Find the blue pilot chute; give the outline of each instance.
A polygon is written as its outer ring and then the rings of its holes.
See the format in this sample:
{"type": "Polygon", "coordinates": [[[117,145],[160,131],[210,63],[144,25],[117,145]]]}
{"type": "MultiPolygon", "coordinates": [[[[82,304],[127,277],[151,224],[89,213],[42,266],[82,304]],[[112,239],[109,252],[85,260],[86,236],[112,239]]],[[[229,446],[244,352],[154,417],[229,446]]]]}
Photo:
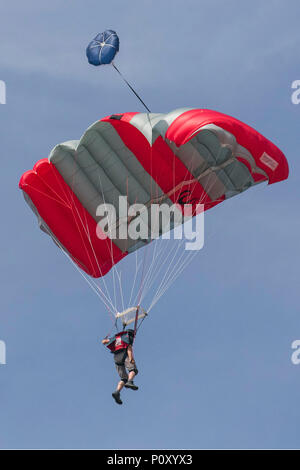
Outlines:
{"type": "Polygon", "coordinates": [[[113,61],[116,55],[119,50],[120,41],[118,36],[116,32],[112,30],[105,30],[104,32],[97,34],[93,40],[89,43],[86,49],[86,54],[89,63],[95,66],[111,64],[121,77],[130,89],[144,106],[148,112],[152,112],[150,110],[135,90],[125,78],[118,68],[116,66],[113,61]]]}
{"type": "Polygon", "coordinates": [[[86,49],[86,53],[89,63],[96,66],[103,65],[111,64],[115,56],[119,50],[119,38],[116,32],[112,30],[107,30],[103,32],[98,34],[97,34],[95,38],[90,42],[86,49]]]}

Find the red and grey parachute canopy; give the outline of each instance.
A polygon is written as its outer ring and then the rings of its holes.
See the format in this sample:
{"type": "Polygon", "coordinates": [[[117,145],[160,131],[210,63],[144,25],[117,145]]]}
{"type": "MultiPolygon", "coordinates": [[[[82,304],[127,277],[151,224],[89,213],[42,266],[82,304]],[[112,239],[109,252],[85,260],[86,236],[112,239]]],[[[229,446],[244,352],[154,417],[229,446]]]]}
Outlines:
{"type": "MultiPolygon", "coordinates": [[[[118,208],[119,196],[127,196],[128,204],[141,203],[149,207],[153,202],[162,201],[170,205],[177,203],[180,211],[182,204],[200,202],[206,210],[259,183],[266,181],[271,184],[288,178],[288,163],[282,151],[254,129],[234,118],[214,111],[203,109],[179,109],[166,114],[138,113],[128,113],[109,116],[91,125],[79,141],[69,141],[56,146],[48,158],[38,161],[32,170],[25,173],[21,178],[19,186],[23,191],[26,200],[38,218],[40,228],[50,235],[56,242],[85,272],[94,277],[101,277],[123,258],[151,240],[137,240],[99,239],[96,232],[97,222],[97,206],[107,202],[118,208]]],[[[165,232],[162,226],[160,233],[165,232]]]]}

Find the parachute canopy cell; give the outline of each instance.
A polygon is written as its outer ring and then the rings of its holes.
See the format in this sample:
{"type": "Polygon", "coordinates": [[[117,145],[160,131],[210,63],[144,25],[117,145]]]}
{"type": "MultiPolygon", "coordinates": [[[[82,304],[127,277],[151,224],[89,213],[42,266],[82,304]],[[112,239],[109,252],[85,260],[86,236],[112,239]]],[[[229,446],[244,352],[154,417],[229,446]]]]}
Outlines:
{"type": "Polygon", "coordinates": [[[97,36],[91,41],[87,47],[86,52],[87,57],[89,63],[96,66],[110,64],[119,50],[119,40],[118,36],[116,32],[112,30],[107,30],[102,33],[97,34],[97,36]]]}
{"type": "MultiPolygon", "coordinates": [[[[101,277],[123,258],[152,240],[131,239],[125,240],[108,238],[102,239],[97,236],[97,207],[104,203],[112,204],[118,212],[119,196],[127,196],[128,206],[139,202],[150,209],[152,204],[157,201],[176,206],[180,212],[183,205],[201,203],[207,210],[261,182],[275,183],[288,178],[288,163],[280,149],[254,129],[234,118],[221,113],[205,109],[191,109],[183,108],[166,114],[134,113],[119,114],[106,117],[90,126],[79,141],[69,141],[56,146],[50,154],[49,159],[40,160],[33,168],[22,176],[19,184],[28,203],[38,218],[40,227],[54,239],[61,249],[65,251],[80,268],[93,277],[101,277]]],[[[117,223],[127,225],[128,219],[124,220],[119,217],[117,223]]],[[[159,227],[159,234],[164,233],[165,227],[159,227]]]]}

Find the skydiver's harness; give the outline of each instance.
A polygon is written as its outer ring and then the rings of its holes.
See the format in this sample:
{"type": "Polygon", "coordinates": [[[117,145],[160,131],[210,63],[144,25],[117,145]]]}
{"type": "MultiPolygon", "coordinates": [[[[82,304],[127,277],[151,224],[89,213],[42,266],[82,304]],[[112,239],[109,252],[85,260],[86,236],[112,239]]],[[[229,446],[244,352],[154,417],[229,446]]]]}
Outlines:
{"type": "MultiPolygon", "coordinates": [[[[114,353],[118,351],[123,349],[127,349],[130,344],[133,345],[137,332],[148,313],[140,306],[136,306],[127,309],[122,312],[118,312],[116,315],[116,321],[114,326],[117,328],[117,322],[119,318],[122,318],[123,330],[115,335],[107,345],[108,349],[114,353]],[[131,342],[129,331],[125,328],[134,321],[134,328],[132,336],[133,337],[131,342]],[[135,312],[134,316],[131,314],[135,312]],[[141,320],[139,324],[137,323],[141,320]]],[[[105,337],[107,338],[111,335],[109,334],[105,337]]]]}
{"type": "Polygon", "coordinates": [[[110,349],[111,352],[115,353],[122,350],[127,349],[130,344],[132,344],[130,338],[130,336],[128,331],[124,330],[124,331],[117,333],[110,341],[107,345],[108,349],[110,349]]]}

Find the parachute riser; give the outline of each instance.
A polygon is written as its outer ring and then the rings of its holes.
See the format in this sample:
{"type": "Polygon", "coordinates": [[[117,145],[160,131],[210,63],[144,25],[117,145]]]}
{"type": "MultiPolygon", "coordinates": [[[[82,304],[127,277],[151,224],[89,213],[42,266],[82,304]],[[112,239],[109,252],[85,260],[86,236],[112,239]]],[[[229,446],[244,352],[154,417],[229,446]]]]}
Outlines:
{"type": "Polygon", "coordinates": [[[135,319],[134,330],[134,335],[133,342],[134,340],[136,335],[137,329],[138,319],[139,317],[138,313],[139,315],[140,306],[137,306],[135,319]]]}

